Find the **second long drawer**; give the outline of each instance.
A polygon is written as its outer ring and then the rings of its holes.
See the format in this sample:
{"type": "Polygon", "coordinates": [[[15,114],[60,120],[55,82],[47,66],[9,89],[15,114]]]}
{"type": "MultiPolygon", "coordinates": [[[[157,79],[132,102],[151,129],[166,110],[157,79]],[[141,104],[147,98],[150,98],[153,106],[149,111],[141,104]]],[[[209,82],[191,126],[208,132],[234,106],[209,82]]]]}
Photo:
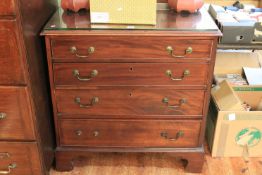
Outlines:
{"type": "Polygon", "coordinates": [[[161,88],[151,88],[141,87],[139,88],[120,88],[122,89],[114,88],[101,89],[85,90],[66,90],[64,89],[56,90],[55,94],[56,96],[57,112],[63,115],[98,115],[102,116],[113,115],[168,115],[193,116],[202,116],[203,112],[203,104],[205,96],[205,91],[199,90],[180,90],[161,88]]]}
{"type": "Polygon", "coordinates": [[[204,86],[206,85],[208,70],[208,64],[180,63],[114,63],[105,63],[97,64],[95,63],[65,64],[54,64],[54,81],[57,86],[93,86],[91,85],[100,86],[107,86],[111,85],[115,86],[132,85],[173,85],[196,86],[204,86]]]}

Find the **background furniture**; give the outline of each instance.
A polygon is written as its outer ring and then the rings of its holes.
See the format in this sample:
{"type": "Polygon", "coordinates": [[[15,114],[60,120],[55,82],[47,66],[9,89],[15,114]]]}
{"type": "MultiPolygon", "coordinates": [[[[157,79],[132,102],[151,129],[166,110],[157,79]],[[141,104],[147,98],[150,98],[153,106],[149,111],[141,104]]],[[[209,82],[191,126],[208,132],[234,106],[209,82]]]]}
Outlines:
{"type": "Polygon", "coordinates": [[[217,40],[221,33],[207,12],[203,11],[199,13],[186,16],[163,10],[157,12],[157,26],[131,26],[137,30],[127,29],[126,25],[96,25],[91,25],[89,19],[89,13],[82,12],[74,14],[61,11],[57,11],[47,24],[43,32],[45,36],[48,60],[51,89],[57,140],[56,159],[56,169],[61,171],[72,170],[74,161],[77,157],[86,155],[90,152],[166,152],[171,155],[178,156],[188,160],[187,170],[191,172],[200,172],[204,161],[204,151],[203,146],[206,117],[209,102],[211,85],[216,51],[217,40]]]}
{"type": "Polygon", "coordinates": [[[44,53],[42,47],[43,46],[40,40],[39,32],[48,18],[55,9],[55,3],[50,0],[0,0],[0,63],[1,67],[0,82],[0,174],[34,175],[47,174],[53,160],[53,154],[54,142],[52,126],[51,109],[49,101],[49,97],[47,89],[48,85],[45,73],[44,53]]]}

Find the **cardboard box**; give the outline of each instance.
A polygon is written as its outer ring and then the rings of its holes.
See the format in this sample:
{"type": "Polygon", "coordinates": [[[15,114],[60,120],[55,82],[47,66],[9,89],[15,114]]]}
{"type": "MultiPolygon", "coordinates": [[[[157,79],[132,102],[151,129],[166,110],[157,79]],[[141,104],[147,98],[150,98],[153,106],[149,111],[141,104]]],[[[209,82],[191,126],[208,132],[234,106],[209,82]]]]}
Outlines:
{"type": "MultiPolygon", "coordinates": [[[[214,72],[215,77],[216,76],[221,76],[219,77],[225,76],[229,74],[239,74],[243,76],[243,67],[258,68],[262,67],[261,66],[261,58],[260,54],[256,52],[252,52],[228,51],[218,51],[217,54],[214,72]]],[[[238,87],[242,87],[239,85],[237,85],[233,88],[238,87]]]]}
{"type": "Polygon", "coordinates": [[[157,1],[155,0],[129,0],[131,1],[123,0],[98,0],[100,1],[94,0],[90,0],[90,5],[91,23],[105,23],[126,24],[146,24],[155,25],[156,23],[156,19],[157,1]]]}
{"type": "Polygon", "coordinates": [[[243,111],[245,110],[242,105],[242,102],[234,91],[232,87],[229,85],[227,81],[224,81],[217,86],[218,87],[213,88],[211,92],[215,101],[217,105],[220,110],[241,111],[243,111]]]}
{"type": "Polygon", "coordinates": [[[221,93],[221,89],[217,89],[212,91],[212,99],[207,120],[207,128],[206,132],[207,138],[208,143],[211,150],[212,157],[241,157],[245,156],[252,157],[262,157],[262,113],[261,109],[262,105],[262,88],[258,89],[241,89],[235,93],[228,83],[223,82],[223,84],[220,84],[220,88],[226,90],[229,94],[230,90],[232,92],[226,97],[228,102],[236,105],[240,103],[245,102],[251,105],[253,111],[230,110],[230,106],[228,111],[225,107],[223,110],[219,106],[226,106],[222,103],[226,102],[221,95],[215,93],[221,93]]]}
{"type": "Polygon", "coordinates": [[[257,22],[256,24],[255,22],[254,31],[254,39],[253,37],[254,42],[261,42],[262,40],[262,22],[257,22]]]}

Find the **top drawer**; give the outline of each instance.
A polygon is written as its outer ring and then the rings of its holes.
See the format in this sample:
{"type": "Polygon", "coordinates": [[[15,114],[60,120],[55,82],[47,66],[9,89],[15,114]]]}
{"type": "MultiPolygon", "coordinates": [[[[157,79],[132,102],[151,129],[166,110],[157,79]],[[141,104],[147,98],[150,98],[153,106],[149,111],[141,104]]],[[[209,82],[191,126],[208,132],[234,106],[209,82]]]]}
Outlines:
{"type": "Polygon", "coordinates": [[[14,15],[15,13],[15,9],[14,0],[1,0],[0,3],[0,17],[1,15],[3,16],[10,15],[14,15]]]}
{"type": "Polygon", "coordinates": [[[165,62],[190,61],[201,61],[210,59],[210,56],[212,44],[212,40],[202,40],[196,39],[172,37],[130,36],[75,36],[74,38],[64,37],[57,38],[53,39],[51,43],[52,47],[52,56],[54,60],[70,61],[105,62],[119,62],[117,61],[126,62],[132,61],[143,62],[160,62],[167,61],[165,62]]]}

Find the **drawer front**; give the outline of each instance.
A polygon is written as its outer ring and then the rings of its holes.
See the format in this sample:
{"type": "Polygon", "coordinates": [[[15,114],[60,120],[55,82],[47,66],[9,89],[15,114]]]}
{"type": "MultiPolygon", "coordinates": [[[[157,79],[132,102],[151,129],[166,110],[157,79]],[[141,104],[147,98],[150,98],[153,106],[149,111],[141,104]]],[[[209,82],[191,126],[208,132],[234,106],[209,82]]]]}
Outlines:
{"type": "Polygon", "coordinates": [[[1,0],[0,3],[0,16],[3,15],[3,16],[10,15],[14,15],[15,13],[15,7],[14,0],[1,0]]]}
{"type": "Polygon", "coordinates": [[[42,173],[37,145],[36,143],[28,143],[8,142],[0,142],[0,170],[1,174],[22,175],[41,175],[42,173]]]}
{"type": "Polygon", "coordinates": [[[54,78],[56,86],[89,86],[93,85],[100,86],[114,85],[112,86],[135,85],[177,85],[198,86],[202,86],[206,84],[207,75],[208,71],[208,65],[206,64],[173,63],[165,64],[167,63],[119,63],[103,63],[97,64],[93,63],[71,64],[54,64],[54,78]]]}
{"type": "Polygon", "coordinates": [[[19,47],[17,40],[18,42],[16,27],[17,29],[16,21],[10,20],[2,20],[4,21],[0,21],[0,62],[1,68],[0,81],[0,85],[8,85],[25,84],[24,76],[23,72],[22,61],[21,55],[19,50],[20,46],[19,47]]]}
{"type": "Polygon", "coordinates": [[[60,120],[60,144],[63,146],[77,146],[100,147],[196,147],[198,144],[199,135],[200,131],[200,121],[166,121],[158,120],[154,121],[150,120],[149,121],[119,120],[60,120]]]}
{"type": "Polygon", "coordinates": [[[0,88],[0,139],[21,139],[34,140],[35,138],[32,119],[32,116],[30,108],[30,104],[27,91],[26,88],[0,88]]]}
{"type": "Polygon", "coordinates": [[[198,90],[178,90],[161,88],[157,89],[143,88],[122,88],[120,89],[111,89],[89,90],[56,90],[56,94],[57,106],[58,112],[67,115],[96,115],[107,116],[108,114],[113,115],[177,115],[186,116],[190,115],[194,116],[198,116],[202,115],[203,111],[204,91],[198,90]]]}
{"type": "Polygon", "coordinates": [[[167,61],[178,61],[189,60],[194,61],[205,59],[209,59],[210,57],[212,42],[212,40],[194,40],[190,38],[161,37],[152,37],[130,36],[76,36],[73,38],[59,38],[52,40],[52,53],[53,59],[57,60],[61,59],[71,61],[87,61],[91,62],[102,61],[132,61],[136,59],[143,61],[152,61],[156,60],[167,61]]]}

